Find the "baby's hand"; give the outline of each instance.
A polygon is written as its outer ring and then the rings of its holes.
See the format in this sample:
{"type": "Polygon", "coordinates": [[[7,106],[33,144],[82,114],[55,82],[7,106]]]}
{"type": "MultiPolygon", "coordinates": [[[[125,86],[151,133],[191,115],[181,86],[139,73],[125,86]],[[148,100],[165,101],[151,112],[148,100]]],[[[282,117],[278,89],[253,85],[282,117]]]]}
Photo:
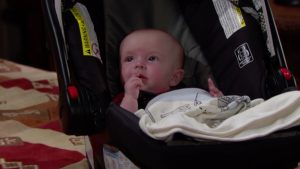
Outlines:
{"type": "Polygon", "coordinates": [[[216,97],[223,96],[223,94],[215,85],[211,78],[208,78],[208,86],[209,92],[212,96],[216,97]]]}
{"type": "Polygon", "coordinates": [[[128,96],[133,97],[131,98],[136,99],[138,98],[140,89],[143,84],[142,80],[139,78],[135,76],[132,76],[125,84],[124,88],[125,92],[125,95],[128,96]]]}

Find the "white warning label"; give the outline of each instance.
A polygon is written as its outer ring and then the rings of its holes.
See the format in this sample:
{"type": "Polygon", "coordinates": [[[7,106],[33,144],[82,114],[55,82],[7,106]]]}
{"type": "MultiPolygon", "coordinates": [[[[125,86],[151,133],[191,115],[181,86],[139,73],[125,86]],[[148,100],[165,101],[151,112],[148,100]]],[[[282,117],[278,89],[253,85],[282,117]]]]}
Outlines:
{"type": "Polygon", "coordinates": [[[216,11],[219,18],[219,20],[224,31],[225,35],[227,39],[234,33],[238,30],[245,26],[246,26],[242,13],[240,8],[234,5],[229,1],[225,0],[213,0],[213,3],[216,11]]]}

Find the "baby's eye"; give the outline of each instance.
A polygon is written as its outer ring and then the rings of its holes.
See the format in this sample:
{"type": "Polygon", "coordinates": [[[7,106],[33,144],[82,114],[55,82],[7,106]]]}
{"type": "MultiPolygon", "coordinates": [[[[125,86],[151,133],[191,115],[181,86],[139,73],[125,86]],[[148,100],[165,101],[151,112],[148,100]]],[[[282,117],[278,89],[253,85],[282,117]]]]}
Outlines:
{"type": "Polygon", "coordinates": [[[133,61],[134,57],[132,56],[127,56],[124,60],[125,62],[129,62],[133,61]]]}
{"type": "Polygon", "coordinates": [[[158,60],[158,57],[156,56],[152,56],[148,57],[149,62],[150,61],[153,61],[158,60]]]}

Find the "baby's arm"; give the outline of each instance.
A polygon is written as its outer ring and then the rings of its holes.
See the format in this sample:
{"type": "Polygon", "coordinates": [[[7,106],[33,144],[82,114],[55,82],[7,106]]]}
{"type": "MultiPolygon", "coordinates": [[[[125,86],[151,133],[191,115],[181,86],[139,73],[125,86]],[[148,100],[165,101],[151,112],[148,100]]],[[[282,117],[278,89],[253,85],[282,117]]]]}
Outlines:
{"type": "Polygon", "coordinates": [[[212,96],[216,97],[221,96],[223,96],[223,94],[215,85],[211,78],[208,78],[208,86],[209,92],[212,96]]]}
{"type": "Polygon", "coordinates": [[[136,77],[132,77],[125,83],[124,87],[125,93],[120,105],[123,108],[131,112],[134,112],[138,110],[138,102],[137,100],[139,95],[139,91],[142,84],[142,80],[140,78],[136,77]]]}

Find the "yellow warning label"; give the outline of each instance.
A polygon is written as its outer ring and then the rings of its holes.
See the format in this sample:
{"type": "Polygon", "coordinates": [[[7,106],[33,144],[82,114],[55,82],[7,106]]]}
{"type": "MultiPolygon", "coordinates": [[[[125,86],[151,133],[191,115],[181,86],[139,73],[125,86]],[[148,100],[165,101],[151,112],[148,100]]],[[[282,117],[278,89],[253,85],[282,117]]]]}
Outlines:
{"type": "Polygon", "coordinates": [[[235,6],[235,10],[239,20],[240,24],[241,27],[245,27],[246,25],[245,21],[242,15],[241,9],[239,7],[235,6]]]}
{"type": "Polygon", "coordinates": [[[89,35],[88,29],[86,25],[85,21],[78,8],[77,9],[75,5],[71,10],[71,11],[78,23],[80,31],[81,40],[82,44],[83,54],[84,55],[92,56],[92,48],[89,35]]]}

